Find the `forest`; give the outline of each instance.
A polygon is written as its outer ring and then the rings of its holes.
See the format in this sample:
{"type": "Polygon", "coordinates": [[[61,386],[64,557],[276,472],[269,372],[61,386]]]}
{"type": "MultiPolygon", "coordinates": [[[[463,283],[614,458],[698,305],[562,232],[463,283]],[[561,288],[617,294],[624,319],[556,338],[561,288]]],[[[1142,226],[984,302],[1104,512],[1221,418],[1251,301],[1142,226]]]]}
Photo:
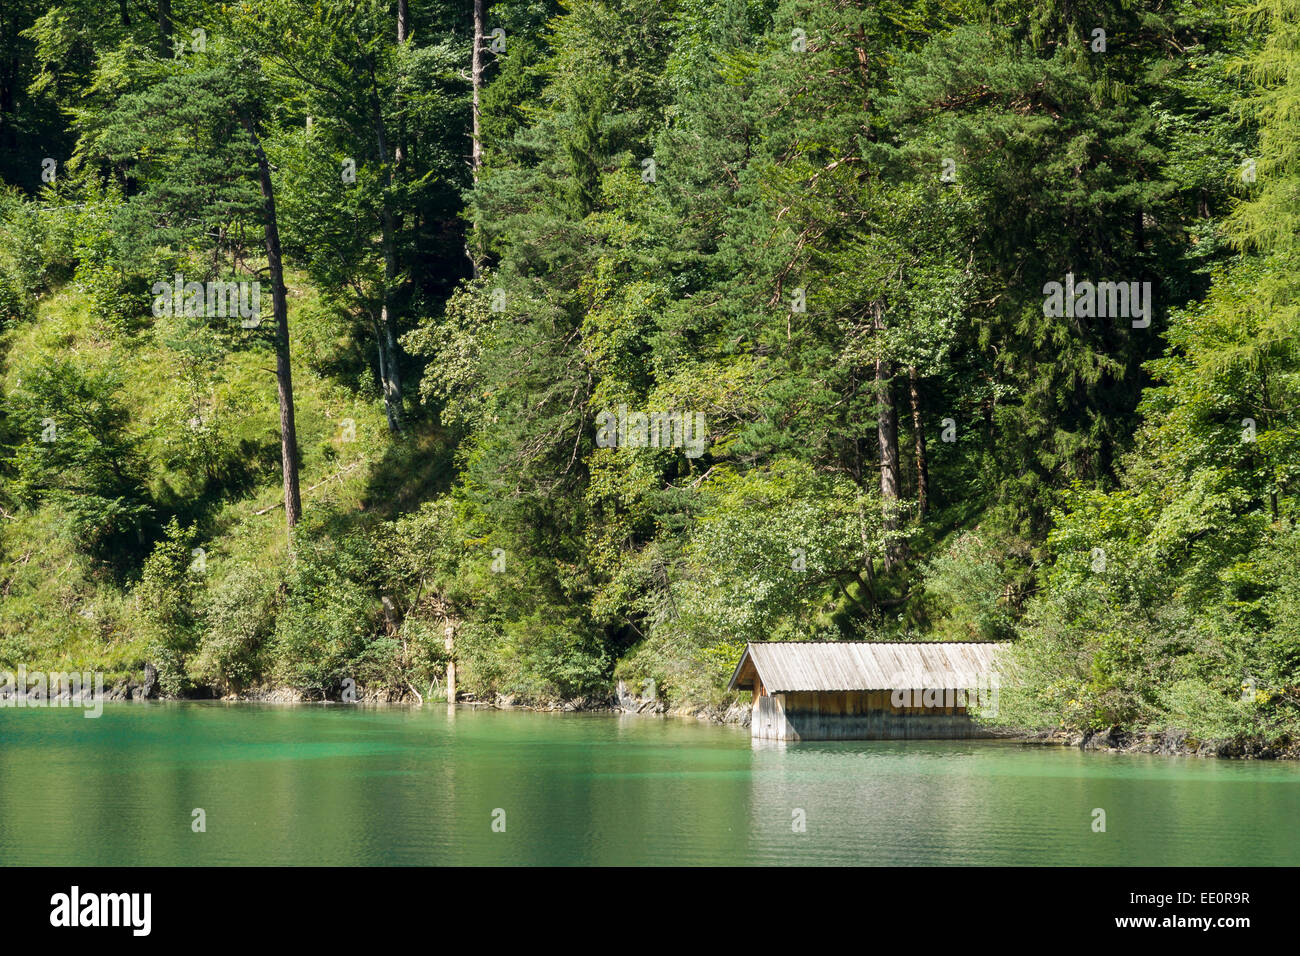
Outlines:
{"type": "Polygon", "coordinates": [[[138,675],[150,664],[164,696],[246,695],[286,687],[309,698],[445,699],[450,665],[462,698],[601,704],[621,680],[678,708],[717,708],[746,641],[1010,641],[1001,719],[1025,728],[1176,730],[1205,739],[1294,740],[1300,725],[1300,0],[6,0],[0,12],[0,664],[138,675]]]}

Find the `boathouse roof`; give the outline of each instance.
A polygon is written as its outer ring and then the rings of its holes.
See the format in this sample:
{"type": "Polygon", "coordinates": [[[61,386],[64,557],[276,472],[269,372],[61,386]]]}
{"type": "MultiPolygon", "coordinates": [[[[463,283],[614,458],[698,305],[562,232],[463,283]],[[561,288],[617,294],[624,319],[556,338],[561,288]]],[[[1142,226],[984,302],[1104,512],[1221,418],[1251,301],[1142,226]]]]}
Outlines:
{"type": "Polygon", "coordinates": [[[764,642],[748,644],[728,685],[729,689],[754,690],[756,676],[768,693],[817,691],[869,691],[873,690],[971,688],[988,681],[997,668],[998,655],[1006,648],[1006,643],[956,642],[764,642]]]}

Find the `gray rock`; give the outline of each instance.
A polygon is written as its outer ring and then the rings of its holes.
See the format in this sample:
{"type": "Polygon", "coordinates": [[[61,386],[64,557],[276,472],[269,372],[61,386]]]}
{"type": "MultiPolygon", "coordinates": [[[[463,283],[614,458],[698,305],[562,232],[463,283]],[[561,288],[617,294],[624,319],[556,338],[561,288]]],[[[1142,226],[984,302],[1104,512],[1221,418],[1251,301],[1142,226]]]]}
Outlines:
{"type": "Polygon", "coordinates": [[[1106,729],[1085,734],[1079,745],[1084,750],[1103,750],[1116,749],[1123,746],[1122,734],[1117,727],[1111,727],[1106,729]]]}
{"type": "Polygon", "coordinates": [[[736,723],[743,727],[749,727],[752,719],[752,707],[743,705],[738,702],[733,702],[722,717],[722,722],[727,723],[736,723]]]}

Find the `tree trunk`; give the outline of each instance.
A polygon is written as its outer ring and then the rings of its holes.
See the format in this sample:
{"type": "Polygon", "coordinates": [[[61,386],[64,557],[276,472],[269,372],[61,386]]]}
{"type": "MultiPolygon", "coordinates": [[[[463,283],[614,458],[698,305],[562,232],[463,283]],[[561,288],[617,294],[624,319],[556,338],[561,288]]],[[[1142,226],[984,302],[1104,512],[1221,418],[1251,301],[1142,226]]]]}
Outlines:
{"type": "MultiPolygon", "coordinates": [[[[880,467],[880,483],[882,502],[885,509],[884,527],[887,531],[896,530],[899,525],[893,508],[899,499],[900,475],[897,428],[897,411],[892,382],[893,372],[892,363],[884,355],[881,343],[875,367],[875,383],[878,404],[877,427],[880,467]]],[[[895,564],[899,557],[898,549],[891,545],[886,549],[885,564],[887,570],[895,564]]],[[[875,327],[878,332],[883,330],[884,325],[877,305],[875,320],[875,327]]]]}
{"type": "MultiPolygon", "coordinates": [[[[386,336],[380,320],[371,313],[371,321],[377,347],[376,353],[379,381],[382,390],[386,392],[388,380],[386,336]]],[[[390,414],[389,419],[390,430],[393,425],[390,414]]],[[[385,401],[386,413],[388,409],[387,401],[385,401]]]]}
{"type": "Polygon", "coordinates": [[[241,117],[241,122],[252,141],[257,159],[260,185],[263,199],[265,244],[272,284],[273,311],[276,324],[275,338],[276,370],[280,418],[283,488],[287,526],[291,534],[301,514],[294,401],[292,385],[286,291],[284,282],[278,224],[270,165],[253,125],[248,119],[241,117]]]}
{"type": "Polygon", "coordinates": [[[473,0],[473,43],[471,69],[472,87],[472,140],[471,167],[476,181],[482,162],[480,94],[482,86],[483,67],[482,50],[485,27],[485,0],[473,0]]]}
{"type": "Polygon", "coordinates": [[[384,388],[386,413],[390,430],[395,433],[401,433],[403,404],[396,330],[396,321],[392,304],[392,292],[397,270],[393,214],[386,199],[384,203],[382,236],[385,264],[383,298],[381,313],[381,323],[383,335],[381,346],[386,353],[382,367],[385,374],[384,388]]]}
{"type": "Polygon", "coordinates": [[[384,190],[381,207],[381,237],[384,259],[384,282],[380,322],[383,332],[379,345],[386,350],[384,389],[386,413],[390,430],[398,434],[402,428],[403,401],[401,384],[395,312],[392,301],[393,289],[398,270],[396,247],[397,230],[391,195],[393,177],[388,155],[387,134],[377,92],[372,88],[372,122],[375,134],[379,161],[384,171],[384,190]]]}
{"type": "MultiPolygon", "coordinates": [[[[897,411],[893,390],[891,362],[879,358],[876,367],[876,381],[879,394],[878,403],[878,423],[877,432],[881,472],[881,494],[886,506],[899,500],[900,476],[897,427],[897,411]]],[[[896,523],[887,522],[887,526],[896,528],[896,523]]]]}
{"type": "Polygon", "coordinates": [[[171,44],[171,35],[173,31],[173,26],[170,0],[157,0],[157,19],[160,35],[160,51],[162,58],[166,59],[173,55],[171,44]]]}
{"type": "MultiPolygon", "coordinates": [[[[471,171],[476,185],[482,163],[481,122],[480,96],[482,87],[483,67],[482,51],[485,28],[485,0],[473,0],[473,39],[471,68],[472,90],[471,171]]],[[[473,277],[477,278],[480,271],[479,257],[473,245],[472,237],[466,249],[471,265],[473,277]]]]}
{"type": "Polygon", "coordinates": [[[918,511],[923,517],[928,511],[928,470],[924,432],[922,426],[922,421],[918,378],[915,366],[909,366],[909,387],[913,429],[915,440],[915,453],[918,511]]]}
{"type": "MultiPolygon", "coordinates": [[[[397,41],[399,45],[406,43],[409,35],[409,27],[410,13],[408,0],[399,0],[397,18],[397,41]]],[[[404,157],[403,143],[405,139],[404,125],[399,131],[398,140],[394,147],[395,163],[399,168],[403,165],[404,157]]]]}

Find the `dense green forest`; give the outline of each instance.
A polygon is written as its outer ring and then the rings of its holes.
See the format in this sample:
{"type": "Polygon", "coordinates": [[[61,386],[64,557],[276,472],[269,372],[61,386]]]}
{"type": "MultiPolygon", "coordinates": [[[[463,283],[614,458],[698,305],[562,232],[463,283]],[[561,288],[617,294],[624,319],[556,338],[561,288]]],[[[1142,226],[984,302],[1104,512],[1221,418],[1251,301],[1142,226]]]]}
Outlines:
{"type": "Polygon", "coordinates": [[[171,696],[282,687],[331,698],[351,679],[366,692],[440,698],[453,659],[461,693],[533,701],[608,698],[616,681],[653,686],[675,706],[715,705],[747,640],[1012,640],[1014,665],[1000,707],[1016,726],[1184,731],[1206,738],[1284,739],[1300,730],[1300,247],[1300,0],[565,0],[118,0],[7,0],[0,14],[0,664],[140,672],[150,662],[171,696]]]}

